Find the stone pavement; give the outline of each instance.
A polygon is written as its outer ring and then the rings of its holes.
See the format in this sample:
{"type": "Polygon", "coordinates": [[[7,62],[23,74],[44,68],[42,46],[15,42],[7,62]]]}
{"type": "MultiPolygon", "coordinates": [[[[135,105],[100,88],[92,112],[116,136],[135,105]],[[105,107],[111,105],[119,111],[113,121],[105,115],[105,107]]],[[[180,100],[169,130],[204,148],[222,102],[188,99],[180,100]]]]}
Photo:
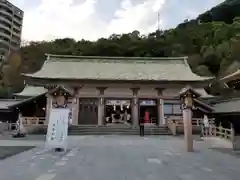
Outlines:
{"type": "Polygon", "coordinates": [[[166,136],[155,136],[142,138],[137,136],[77,136],[73,137],[69,137],[69,150],[65,153],[55,153],[49,150],[43,149],[43,141],[38,140],[38,147],[6,159],[0,162],[0,179],[7,180],[195,180],[205,179],[208,180],[235,180],[239,179],[240,173],[239,169],[240,165],[240,159],[234,156],[207,148],[215,144],[210,144],[204,141],[195,141],[195,147],[196,151],[192,153],[188,153],[184,152],[184,146],[182,138],[166,136]]]}

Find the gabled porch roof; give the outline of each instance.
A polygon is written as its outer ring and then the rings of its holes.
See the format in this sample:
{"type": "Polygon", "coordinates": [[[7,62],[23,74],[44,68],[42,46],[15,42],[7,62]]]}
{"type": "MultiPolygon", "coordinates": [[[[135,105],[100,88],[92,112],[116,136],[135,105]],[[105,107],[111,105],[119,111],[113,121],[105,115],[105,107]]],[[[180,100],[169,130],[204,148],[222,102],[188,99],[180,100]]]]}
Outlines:
{"type": "Polygon", "coordinates": [[[26,85],[24,89],[23,88],[22,92],[13,94],[16,96],[29,97],[37,96],[47,92],[47,91],[48,90],[43,87],[36,86],[26,85]]]}

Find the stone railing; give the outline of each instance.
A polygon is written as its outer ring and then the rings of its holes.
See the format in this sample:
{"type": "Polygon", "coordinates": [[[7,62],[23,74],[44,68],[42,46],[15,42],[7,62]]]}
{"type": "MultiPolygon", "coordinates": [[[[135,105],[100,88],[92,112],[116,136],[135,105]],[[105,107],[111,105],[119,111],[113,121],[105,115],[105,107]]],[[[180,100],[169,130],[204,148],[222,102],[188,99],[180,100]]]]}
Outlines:
{"type": "Polygon", "coordinates": [[[176,120],[167,120],[167,126],[168,128],[171,132],[173,136],[176,136],[177,135],[177,131],[176,120]]]}
{"type": "MultiPolygon", "coordinates": [[[[192,126],[200,126],[202,119],[198,118],[192,118],[192,126]]],[[[176,126],[179,127],[183,127],[184,126],[183,119],[177,119],[179,120],[175,120],[176,126]]]]}
{"type": "MultiPolygon", "coordinates": [[[[184,126],[183,117],[179,116],[171,116],[166,118],[167,125],[170,131],[171,131],[173,135],[177,135],[180,131],[180,133],[185,133],[183,131],[184,126]]],[[[202,118],[192,118],[192,125],[193,131],[195,131],[199,133],[201,132],[201,124],[203,120],[202,118]]],[[[210,119],[210,124],[212,124],[212,119],[210,119]]]]}
{"type": "Polygon", "coordinates": [[[209,128],[206,128],[201,130],[203,138],[206,140],[212,138],[219,138],[225,140],[226,142],[230,142],[231,146],[232,149],[235,150],[239,151],[240,149],[240,137],[235,135],[235,132],[233,126],[230,127],[232,128],[223,128],[221,125],[217,127],[213,125],[210,125],[209,128]]]}
{"type": "Polygon", "coordinates": [[[210,137],[210,136],[214,137],[218,137],[230,140],[230,141],[234,141],[235,133],[233,128],[227,129],[229,128],[224,128],[220,125],[219,127],[212,125],[210,125],[209,128],[201,128],[202,134],[202,136],[206,137],[210,137]]]}
{"type": "Polygon", "coordinates": [[[24,125],[43,125],[45,121],[45,117],[22,117],[22,121],[24,125]]]}

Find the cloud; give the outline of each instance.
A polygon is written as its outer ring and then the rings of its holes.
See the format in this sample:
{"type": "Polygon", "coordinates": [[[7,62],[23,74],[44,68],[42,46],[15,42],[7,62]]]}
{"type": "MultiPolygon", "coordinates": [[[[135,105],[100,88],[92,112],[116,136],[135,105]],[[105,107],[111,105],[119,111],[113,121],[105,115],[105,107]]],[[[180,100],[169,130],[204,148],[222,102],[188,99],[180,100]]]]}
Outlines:
{"type": "Polygon", "coordinates": [[[160,26],[162,29],[175,27],[179,23],[188,18],[192,18],[224,0],[208,0],[202,4],[202,0],[30,0],[13,0],[11,1],[25,11],[23,27],[23,31],[22,40],[51,40],[57,38],[71,37],[78,40],[83,38],[90,40],[95,40],[101,37],[106,37],[113,33],[126,33],[138,30],[142,33],[147,33],[153,31],[157,28],[157,14],[160,13],[160,26]]]}
{"type": "Polygon", "coordinates": [[[95,6],[96,0],[87,0],[80,4],[73,4],[73,0],[42,0],[40,5],[36,8],[26,12],[25,14],[23,30],[23,38],[26,39],[36,40],[49,39],[68,37],[72,37],[78,39],[80,39],[84,37],[88,39],[94,39],[96,35],[95,33],[91,33],[93,28],[93,24],[101,24],[101,21],[95,15],[95,6]]]}
{"type": "MultiPolygon", "coordinates": [[[[131,0],[123,0],[121,4],[121,7],[115,13],[115,15],[113,19],[109,24],[107,29],[109,33],[110,32],[121,33],[125,33],[130,32],[134,30],[138,30],[142,32],[143,33],[149,32],[149,25],[156,24],[158,12],[162,7],[165,2],[165,0],[151,0],[145,1],[142,3],[134,6],[131,0]]],[[[156,26],[155,26],[154,30],[158,27],[156,26]]]]}

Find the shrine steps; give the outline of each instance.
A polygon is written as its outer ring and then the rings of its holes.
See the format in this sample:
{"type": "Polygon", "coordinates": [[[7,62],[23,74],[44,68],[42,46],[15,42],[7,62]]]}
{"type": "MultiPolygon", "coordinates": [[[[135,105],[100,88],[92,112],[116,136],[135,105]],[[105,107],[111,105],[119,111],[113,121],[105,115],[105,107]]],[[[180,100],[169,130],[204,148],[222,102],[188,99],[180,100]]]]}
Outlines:
{"type": "MultiPolygon", "coordinates": [[[[127,126],[94,126],[88,125],[90,126],[73,126],[69,127],[69,135],[139,135],[140,131],[140,129],[138,128],[134,128],[127,126]]],[[[145,135],[171,135],[171,134],[167,127],[145,127],[144,131],[145,133],[145,135]]]]}
{"type": "MultiPolygon", "coordinates": [[[[79,125],[77,126],[70,126],[68,130],[68,134],[71,135],[139,135],[140,131],[140,129],[139,128],[135,128],[133,129],[132,127],[124,125],[105,126],[87,125],[79,125]]],[[[145,135],[172,135],[168,128],[164,126],[160,127],[154,126],[150,127],[145,127],[144,129],[145,135]]],[[[30,134],[46,134],[47,130],[47,126],[45,125],[42,126],[37,128],[36,129],[32,131],[28,133],[30,134]]]]}

